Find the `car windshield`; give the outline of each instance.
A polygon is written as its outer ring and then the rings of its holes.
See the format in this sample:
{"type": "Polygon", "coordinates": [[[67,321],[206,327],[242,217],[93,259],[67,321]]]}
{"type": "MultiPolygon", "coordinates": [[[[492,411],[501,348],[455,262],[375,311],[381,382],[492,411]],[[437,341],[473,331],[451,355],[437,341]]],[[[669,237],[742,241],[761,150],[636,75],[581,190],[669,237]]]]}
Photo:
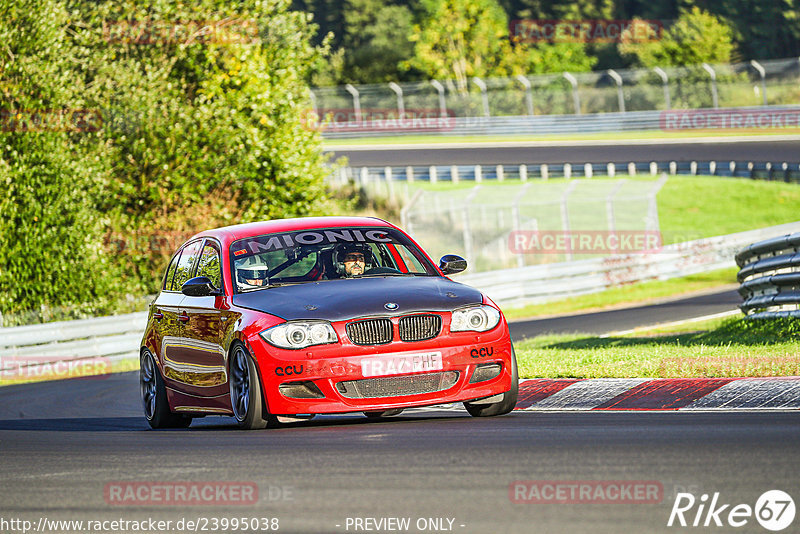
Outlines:
{"type": "Polygon", "coordinates": [[[237,293],[245,292],[283,285],[340,279],[382,276],[434,276],[438,274],[428,258],[403,234],[393,229],[365,227],[317,229],[265,235],[238,240],[231,245],[230,256],[232,263],[232,273],[237,293]]]}

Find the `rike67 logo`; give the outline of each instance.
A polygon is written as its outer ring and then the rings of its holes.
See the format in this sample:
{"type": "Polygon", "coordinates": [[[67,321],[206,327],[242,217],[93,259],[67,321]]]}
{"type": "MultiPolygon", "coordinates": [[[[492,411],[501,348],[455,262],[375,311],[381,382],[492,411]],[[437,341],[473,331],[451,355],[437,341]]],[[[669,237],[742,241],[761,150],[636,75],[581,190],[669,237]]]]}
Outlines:
{"type": "Polygon", "coordinates": [[[786,529],[794,520],[796,511],[794,502],[790,495],[780,490],[771,490],[762,494],[757,500],[754,507],[744,503],[734,505],[721,501],[719,492],[715,492],[709,502],[709,494],[702,494],[698,500],[692,493],[677,493],[668,521],[667,526],[695,527],[726,526],[737,528],[747,524],[754,518],[764,528],[771,531],[780,531],[786,529]]]}

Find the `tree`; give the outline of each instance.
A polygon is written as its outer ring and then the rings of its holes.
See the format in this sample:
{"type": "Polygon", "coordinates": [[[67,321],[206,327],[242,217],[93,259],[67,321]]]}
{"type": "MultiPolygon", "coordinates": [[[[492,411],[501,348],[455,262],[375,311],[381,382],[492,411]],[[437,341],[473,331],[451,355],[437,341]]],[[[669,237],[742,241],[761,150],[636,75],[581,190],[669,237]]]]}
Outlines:
{"type": "Polygon", "coordinates": [[[698,65],[704,63],[717,64],[730,62],[734,50],[732,29],[730,25],[719,18],[694,6],[691,10],[684,10],[674,25],[664,32],[660,39],[641,22],[633,27],[622,39],[619,48],[620,52],[633,58],[638,65],[645,67],[698,65]],[[650,39],[641,39],[642,36],[649,33],[650,39]]]}
{"type": "Polygon", "coordinates": [[[581,43],[548,43],[542,42],[528,43],[523,39],[512,39],[509,35],[508,18],[495,0],[424,0],[424,15],[420,24],[415,26],[411,39],[416,43],[415,56],[406,65],[418,68],[431,78],[453,79],[458,90],[466,93],[469,78],[504,76],[519,74],[590,70],[593,60],[585,53],[585,45],[581,43]]]}
{"type": "Polygon", "coordinates": [[[347,0],[345,4],[345,34],[342,40],[346,78],[346,82],[359,83],[378,83],[398,80],[400,73],[398,67],[401,62],[407,60],[413,55],[414,47],[409,38],[413,24],[411,11],[406,6],[385,4],[379,0],[347,0]]]}

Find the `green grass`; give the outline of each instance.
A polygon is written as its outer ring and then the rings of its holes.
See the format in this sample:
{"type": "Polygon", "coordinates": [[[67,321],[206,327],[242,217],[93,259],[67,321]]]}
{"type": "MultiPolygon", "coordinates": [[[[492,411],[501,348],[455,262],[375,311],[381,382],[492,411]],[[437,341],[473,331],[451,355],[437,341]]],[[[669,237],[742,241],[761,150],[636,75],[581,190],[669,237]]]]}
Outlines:
{"type": "Polygon", "coordinates": [[[681,295],[736,283],[737,268],[728,268],[671,279],[645,282],[618,287],[591,294],[517,308],[504,308],[503,313],[509,320],[531,317],[598,310],[630,304],[643,304],[656,299],[681,295]]]}
{"type": "MultiPolygon", "coordinates": [[[[797,221],[800,217],[800,185],[791,183],[724,177],[671,175],[657,195],[658,216],[664,245],[739,232],[797,221]]],[[[474,188],[476,183],[462,181],[455,184],[442,181],[432,184],[425,182],[415,182],[409,186],[409,194],[418,189],[437,192],[456,191],[474,188]]],[[[517,179],[500,181],[481,181],[482,191],[498,188],[509,188],[509,195],[513,195],[522,182],[517,179]]],[[[656,177],[619,175],[614,180],[621,178],[644,181],[656,181],[656,177]]],[[[549,183],[566,181],[562,178],[545,182],[529,181],[535,189],[537,183],[549,183]]],[[[594,181],[610,180],[606,177],[590,179],[594,181]]]]}
{"type": "Polygon", "coordinates": [[[669,179],[657,196],[658,212],[664,243],[669,244],[701,238],[734,233],[796,221],[800,218],[800,187],[796,184],[752,180],[740,178],[675,176],[669,179]]]}
{"type": "Polygon", "coordinates": [[[795,376],[800,375],[800,319],[750,320],[737,318],[714,321],[705,325],[687,324],[682,333],[660,334],[653,332],[637,333],[636,335],[604,338],[582,334],[558,335],[545,335],[515,343],[520,378],[633,378],[795,376]],[[709,329],[696,331],[702,325],[709,329]]]}
{"type": "Polygon", "coordinates": [[[325,139],[322,145],[351,146],[393,144],[418,144],[425,145],[441,143],[483,143],[506,142],[520,142],[573,141],[661,139],[680,139],[704,137],[731,137],[760,135],[800,135],[800,129],[795,128],[749,130],[722,131],[714,130],[654,131],[650,130],[589,134],[551,135],[537,135],[456,136],[413,135],[403,136],[369,137],[346,139],[325,139]]]}
{"type": "MultiPolygon", "coordinates": [[[[66,371],[63,367],[43,365],[32,369],[19,372],[8,369],[0,376],[0,386],[66,379],[95,376],[99,381],[114,373],[133,371],[139,369],[139,358],[130,358],[118,361],[99,363],[66,371]]],[[[103,362],[103,358],[98,358],[99,362],[103,362]]]]}

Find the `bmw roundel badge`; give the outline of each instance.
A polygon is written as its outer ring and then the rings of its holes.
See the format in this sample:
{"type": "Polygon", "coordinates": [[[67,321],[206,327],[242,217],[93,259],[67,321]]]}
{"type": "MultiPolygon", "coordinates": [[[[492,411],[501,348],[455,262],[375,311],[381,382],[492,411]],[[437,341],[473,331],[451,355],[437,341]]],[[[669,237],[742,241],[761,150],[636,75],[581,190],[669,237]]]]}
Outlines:
{"type": "Polygon", "coordinates": [[[388,310],[395,310],[399,307],[397,303],[392,302],[388,302],[383,306],[388,310]]]}

